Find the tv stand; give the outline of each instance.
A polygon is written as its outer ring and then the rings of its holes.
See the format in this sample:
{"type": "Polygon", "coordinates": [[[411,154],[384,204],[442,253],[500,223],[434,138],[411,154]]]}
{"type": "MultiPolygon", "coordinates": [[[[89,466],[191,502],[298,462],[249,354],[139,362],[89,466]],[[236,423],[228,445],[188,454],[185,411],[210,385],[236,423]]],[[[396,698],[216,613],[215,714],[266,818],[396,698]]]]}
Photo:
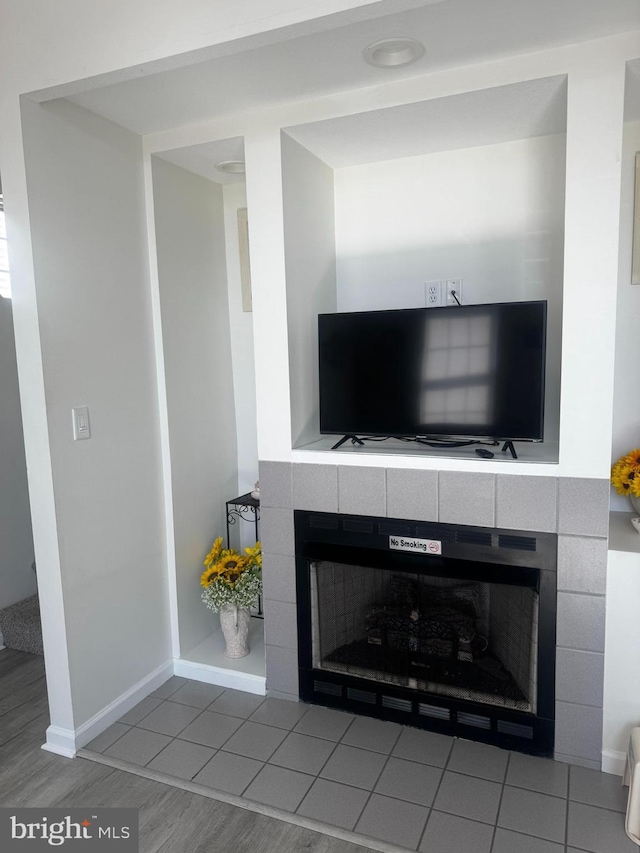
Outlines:
{"type": "Polygon", "coordinates": [[[351,439],[352,443],[364,446],[364,441],[359,438],[355,435],[344,435],[342,439],[339,440],[336,444],[332,446],[331,450],[334,450],[338,448],[347,441],[351,439]]]}
{"type": "Polygon", "coordinates": [[[508,439],[504,444],[502,448],[502,452],[509,451],[514,460],[518,458],[512,441],[508,439]]]}

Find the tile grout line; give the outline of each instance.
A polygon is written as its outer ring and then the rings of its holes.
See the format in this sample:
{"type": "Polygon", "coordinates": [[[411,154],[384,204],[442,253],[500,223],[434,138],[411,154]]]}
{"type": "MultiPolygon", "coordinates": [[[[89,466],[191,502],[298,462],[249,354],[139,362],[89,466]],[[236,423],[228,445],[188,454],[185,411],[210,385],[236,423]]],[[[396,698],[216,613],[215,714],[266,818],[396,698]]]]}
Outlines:
{"type": "Polygon", "coordinates": [[[508,750],[507,757],[507,761],[503,778],[495,821],[494,823],[490,850],[493,851],[498,825],[504,792],[506,786],[506,782],[509,766],[511,760],[512,752],[508,750]]]}
{"type": "MultiPolygon", "coordinates": [[[[373,795],[374,790],[380,779],[389,761],[392,752],[401,737],[404,727],[400,725],[400,730],[397,735],[385,760],[374,782],[356,822],[354,826],[354,830],[356,829],[373,795]]],[[[344,744],[345,746],[349,746],[348,744],[344,744]]],[[[403,802],[407,802],[406,800],[402,800],[403,802]]]]}
{"type": "MultiPolygon", "coordinates": [[[[129,733],[136,726],[130,726],[130,728],[125,732],[117,737],[116,740],[103,750],[102,753],[97,754],[105,754],[108,749],[109,749],[121,740],[124,735],[129,733]]],[[[120,722],[116,721],[113,725],[120,722]]],[[[87,747],[83,747],[84,749],[89,748],[87,747]]],[[[126,724],[120,724],[123,725],[128,725],[126,724]]]]}
{"type": "Polygon", "coordinates": [[[569,822],[570,798],[569,800],[570,792],[570,785],[571,769],[571,765],[569,765],[567,774],[566,803],[565,823],[564,836],[564,842],[565,850],[568,849],[569,822]]]}
{"type": "MultiPolygon", "coordinates": [[[[298,772],[303,773],[303,771],[298,771],[291,768],[282,767],[281,765],[273,764],[270,763],[271,759],[282,745],[286,741],[290,734],[295,733],[300,735],[302,733],[294,732],[294,729],[307,714],[311,708],[310,705],[304,712],[299,719],[295,721],[294,728],[284,729],[274,726],[269,726],[279,731],[286,731],[285,736],[281,742],[273,751],[269,757],[264,761],[260,759],[252,759],[262,762],[262,766],[248,783],[242,790],[240,796],[244,796],[245,793],[248,789],[253,783],[261,772],[268,766],[275,767],[293,772],[298,772]]],[[[291,812],[292,814],[296,814],[298,809],[312,786],[314,782],[312,782],[307,791],[302,798],[296,809],[291,812]]],[[[250,718],[244,721],[247,722],[253,722],[257,725],[265,725],[267,724],[254,722],[250,718]]],[[[225,751],[228,755],[241,755],[237,753],[233,753],[225,751]]],[[[315,780],[317,776],[314,777],[313,774],[303,774],[311,777],[315,780]]],[[[216,752],[224,751],[221,746],[216,752]]],[[[334,754],[333,753],[336,743],[333,748],[330,754],[334,754]]],[[[258,708],[260,708],[264,703],[263,701],[258,708]]],[[[252,714],[256,713],[258,709],[256,709],[252,714]]],[[[242,757],[248,757],[246,756],[239,756],[242,757]]],[[[269,697],[265,697],[265,700],[269,697]]],[[[319,740],[321,738],[316,738],[319,740]]]]}
{"type": "Polygon", "coordinates": [[[418,843],[417,849],[419,850],[421,845],[435,807],[435,805],[440,788],[444,779],[445,775],[457,738],[453,737],[451,742],[447,756],[441,769],[442,771],[438,784],[436,788],[426,821],[418,843]]]}
{"type": "MultiPolygon", "coordinates": [[[[222,747],[215,747],[205,744],[198,744],[197,742],[189,741],[185,739],[181,739],[180,736],[190,725],[198,720],[203,713],[211,708],[215,703],[217,701],[228,692],[229,688],[225,688],[221,694],[212,701],[210,705],[203,709],[201,709],[201,713],[198,715],[189,723],[175,735],[170,743],[165,746],[161,752],[168,748],[173,743],[178,740],[182,740],[185,743],[191,743],[197,746],[204,746],[205,748],[212,749],[213,753],[201,768],[191,777],[190,781],[192,781],[215,757],[222,749],[222,747]]],[[[243,723],[249,721],[249,718],[241,718],[236,716],[231,719],[241,720],[243,721],[234,734],[242,727],[243,723]]],[[[259,708],[264,704],[266,698],[265,696],[257,707],[252,713],[256,713],[259,708]]],[[[157,758],[159,754],[155,756],[144,766],[147,767],[156,758],[157,758]]],[[[232,715],[227,715],[219,714],[222,716],[230,716],[232,715]]]]}

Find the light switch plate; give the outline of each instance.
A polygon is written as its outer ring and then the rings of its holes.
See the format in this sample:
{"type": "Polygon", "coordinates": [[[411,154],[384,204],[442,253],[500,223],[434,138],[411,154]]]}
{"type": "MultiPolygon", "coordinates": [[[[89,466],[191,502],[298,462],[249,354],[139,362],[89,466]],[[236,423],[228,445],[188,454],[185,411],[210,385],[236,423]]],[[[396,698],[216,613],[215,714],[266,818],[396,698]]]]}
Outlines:
{"type": "Polygon", "coordinates": [[[91,433],[88,407],[75,407],[72,409],[73,435],[75,441],[87,439],[91,438],[91,433]]]}

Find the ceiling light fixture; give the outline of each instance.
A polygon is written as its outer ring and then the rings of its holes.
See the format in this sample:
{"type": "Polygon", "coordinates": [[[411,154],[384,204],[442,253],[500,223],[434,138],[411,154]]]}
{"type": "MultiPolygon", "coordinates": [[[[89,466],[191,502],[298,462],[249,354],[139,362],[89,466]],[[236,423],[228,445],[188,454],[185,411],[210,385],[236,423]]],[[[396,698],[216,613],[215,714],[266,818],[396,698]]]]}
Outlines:
{"type": "Polygon", "coordinates": [[[414,39],[402,37],[397,37],[378,41],[368,46],[363,52],[364,59],[371,65],[384,68],[405,66],[415,62],[425,54],[425,48],[423,44],[414,39]]]}
{"type": "Polygon", "coordinates": [[[228,174],[245,174],[245,162],[240,160],[228,160],[226,161],[222,161],[216,164],[216,169],[217,169],[228,174]]]}

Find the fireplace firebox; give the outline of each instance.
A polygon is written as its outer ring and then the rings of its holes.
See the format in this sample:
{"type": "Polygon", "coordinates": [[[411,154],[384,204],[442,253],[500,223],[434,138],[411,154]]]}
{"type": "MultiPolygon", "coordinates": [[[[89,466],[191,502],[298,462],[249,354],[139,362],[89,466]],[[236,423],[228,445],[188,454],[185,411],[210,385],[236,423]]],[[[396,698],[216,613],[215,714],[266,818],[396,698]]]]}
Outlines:
{"type": "Polygon", "coordinates": [[[295,511],[300,699],[490,743],[532,754],[553,755],[554,740],[557,536],[550,534],[370,517],[295,511]]]}

